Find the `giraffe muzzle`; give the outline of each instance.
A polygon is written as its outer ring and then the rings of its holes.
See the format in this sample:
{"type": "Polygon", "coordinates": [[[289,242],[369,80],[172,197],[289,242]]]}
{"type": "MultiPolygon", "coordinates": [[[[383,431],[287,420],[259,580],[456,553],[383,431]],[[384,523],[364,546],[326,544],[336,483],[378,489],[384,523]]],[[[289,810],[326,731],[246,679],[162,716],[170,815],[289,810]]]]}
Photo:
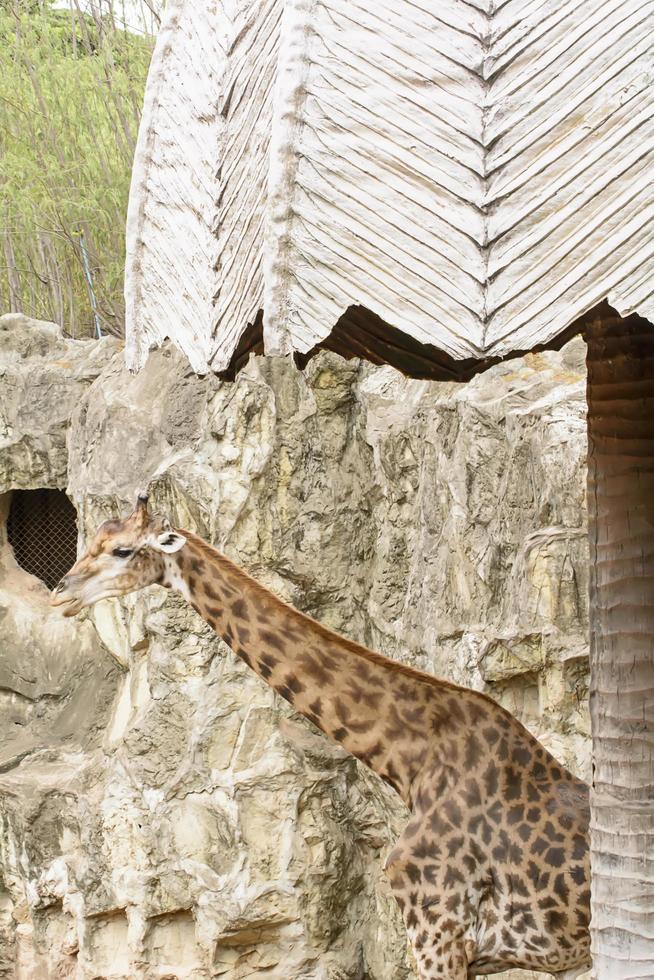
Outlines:
{"type": "Polygon", "coordinates": [[[68,584],[68,577],[64,576],[57,584],[52,591],[52,597],[56,596],[65,590],[68,584]]]}
{"type": "Polygon", "coordinates": [[[80,597],[75,593],[70,591],[71,587],[71,581],[70,576],[66,575],[59,581],[50,594],[50,606],[63,606],[67,607],[62,610],[65,616],[69,616],[74,615],[80,611],[82,605],[80,597]]]}

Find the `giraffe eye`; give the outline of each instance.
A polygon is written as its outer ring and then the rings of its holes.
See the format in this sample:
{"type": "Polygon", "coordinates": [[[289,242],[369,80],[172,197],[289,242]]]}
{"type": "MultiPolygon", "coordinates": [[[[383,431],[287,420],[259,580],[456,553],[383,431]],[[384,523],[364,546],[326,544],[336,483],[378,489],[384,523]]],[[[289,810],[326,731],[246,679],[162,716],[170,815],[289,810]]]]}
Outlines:
{"type": "Polygon", "coordinates": [[[133,554],[133,549],[127,548],[122,548],[118,547],[112,550],[112,554],[114,557],[121,558],[127,558],[133,554]]]}

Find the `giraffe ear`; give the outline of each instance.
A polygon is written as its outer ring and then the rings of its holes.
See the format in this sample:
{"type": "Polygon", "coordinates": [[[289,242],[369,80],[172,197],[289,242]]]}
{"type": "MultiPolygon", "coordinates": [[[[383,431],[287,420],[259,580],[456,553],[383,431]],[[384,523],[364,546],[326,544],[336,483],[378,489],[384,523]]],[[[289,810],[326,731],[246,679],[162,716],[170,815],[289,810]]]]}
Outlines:
{"type": "Polygon", "coordinates": [[[153,542],[153,547],[157,550],[162,552],[171,554],[176,552],[183,548],[186,543],[186,538],[182,535],[172,529],[168,529],[157,535],[153,542]]]}

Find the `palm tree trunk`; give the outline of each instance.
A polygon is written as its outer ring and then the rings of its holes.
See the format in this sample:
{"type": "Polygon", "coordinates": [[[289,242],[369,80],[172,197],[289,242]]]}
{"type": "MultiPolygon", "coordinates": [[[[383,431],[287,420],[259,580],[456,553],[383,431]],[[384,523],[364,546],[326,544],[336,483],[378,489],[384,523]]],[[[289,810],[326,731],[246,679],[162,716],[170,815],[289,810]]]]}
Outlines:
{"type": "Polygon", "coordinates": [[[654,326],[636,315],[622,319],[605,303],[587,325],[588,359],[588,491],[591,574],[591,715],[594,765],[591,806],[592,890],[592,945],[596,980],[650,980],[654,977],[654,326]]]}

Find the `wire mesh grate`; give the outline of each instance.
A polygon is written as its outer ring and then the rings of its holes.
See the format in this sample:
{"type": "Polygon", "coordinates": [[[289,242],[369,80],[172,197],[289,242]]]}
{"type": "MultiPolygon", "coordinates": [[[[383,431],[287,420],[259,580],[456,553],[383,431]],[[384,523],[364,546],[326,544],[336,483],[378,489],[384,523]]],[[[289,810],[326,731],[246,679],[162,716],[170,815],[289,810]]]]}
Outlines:
{"type": "Polygon", "coordinates": [[[51,589],[76,561],[77,532],[76,511],[63,491],[48,489],[13,491],[7,524],[8,540],[12,547],[16,561],[21,568],[40,579],[51,589]]]}

